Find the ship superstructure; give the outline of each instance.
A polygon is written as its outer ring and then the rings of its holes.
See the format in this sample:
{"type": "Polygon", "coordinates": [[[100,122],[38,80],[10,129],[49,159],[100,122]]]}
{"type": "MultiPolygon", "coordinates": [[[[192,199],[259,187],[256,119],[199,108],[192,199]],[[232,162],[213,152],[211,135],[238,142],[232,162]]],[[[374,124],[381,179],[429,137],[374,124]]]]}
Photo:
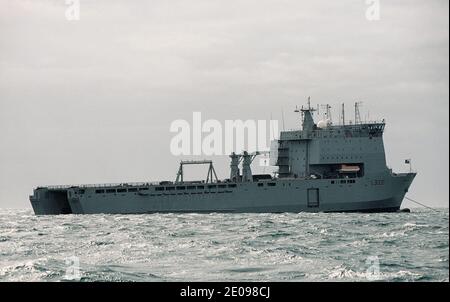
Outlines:
{"type": "Polygon", "coordinates": [[[263,152],[230,154],[230,177],[219,181],[211,160],[193,161],[182,161],[175,181],[67,186],[46,186],[36,188],[30,199],[35,214],[81,214],[112,213],[199,212],[315,212],[374,212],[397,211],[416,174],[412,172],[406,173],[395,173],[387,167],[383,142],[385,122],[362,122],[359,113],[358,103],[355,103],[355,119],[353,123],[345,123],[345,110],[342,111],[342,122],[338,125],[334,125],[331,120],[330,106],[326,105],[326,117],[316,124],[313,117],[314,110],[308,101],[307,107],[296,110],[302,117],[302,126],[300,130],[282,131],[278,140],[274,142],[270,155],[270,163],[279,168],[275,175],[268,174],[256,175],[252,173],[251,165],[254,159],[263,152]],[[209,166],[207,179],[203,181],[184,181],[184,165],[205,164],[209,166]]]}

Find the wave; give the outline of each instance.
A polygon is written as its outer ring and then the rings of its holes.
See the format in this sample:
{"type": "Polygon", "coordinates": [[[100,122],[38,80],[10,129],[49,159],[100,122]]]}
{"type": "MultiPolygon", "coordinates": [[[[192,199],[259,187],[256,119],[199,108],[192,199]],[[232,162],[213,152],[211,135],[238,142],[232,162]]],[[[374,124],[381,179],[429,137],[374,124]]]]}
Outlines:
{"type": "Polygon", "coordinates": [[[423,211],[409,213],[371,214],[320,213],[278,214],[175,214],[129,215],[83,215],[33,216],[31,211],[13,210],[0,210],[0,281],[71,281],[66,277],[72,259],[77,259],[78,281],[314,281],[444,281],[449,279],[448,263],[449,243],[448,214],[423,211]],[[380,273],[374,277],[370,259],[377,259],[380,273]]]}

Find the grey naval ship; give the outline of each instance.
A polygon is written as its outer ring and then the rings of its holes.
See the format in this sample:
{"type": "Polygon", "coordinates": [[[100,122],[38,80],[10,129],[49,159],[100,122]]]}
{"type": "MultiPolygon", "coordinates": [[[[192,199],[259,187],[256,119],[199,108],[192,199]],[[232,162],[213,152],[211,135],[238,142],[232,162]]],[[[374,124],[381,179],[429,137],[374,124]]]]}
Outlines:
{"type": "MultiPolygon", "coordinates": [[[[47,186],[37,187],[30,198],[35,215],[56,214],[129,214],[167,212],[194,212],[198,213],[219,212],[231,213],[330,212],[389,212],[398,211],[416,173],[396,173],[387,167],[383,139],[385,121],[377,122],[361,122],[357,102],[355,106],[355,120],[346,124],[343,109],[340,125],[334,125],[329,117],[315,123],[313,114],[317,109],[311,107],[308,100],[308,105],[295,111],[301,113],[301,129],[297,130],[281,131],[278,139],[272,142],[270,154],[270,164],[278,168],[276,173],[252,175],[251,163],[261,152],[230,154],[230,177],[219,181],[211,161],[182,161],[175,181],[89,185],[47,186]],[[209,166],[207,179],[200,181],[184,181],[183,176],[183,166],[192,164],[205,164],[209,166]]],[[[330,116],[330,108],[327,104],[325,116],[330,116]]]]}

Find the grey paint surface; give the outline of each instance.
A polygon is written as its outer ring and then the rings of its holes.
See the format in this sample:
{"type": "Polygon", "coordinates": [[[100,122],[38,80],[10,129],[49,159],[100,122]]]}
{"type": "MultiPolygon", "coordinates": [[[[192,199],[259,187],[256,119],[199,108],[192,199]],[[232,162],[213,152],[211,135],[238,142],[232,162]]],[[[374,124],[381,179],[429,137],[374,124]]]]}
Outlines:
{"type": "Polygon", "coordinates": [[[285,167],[285,172],[269,180],[251,181],[252,177],[241,177],[235,182],[228,179],[213,183],[172,182],[168,184],[153,184],[106,186],[69,187],[64,189],[46,188],[36,189],[30,198],[35,214],[86,214],[105,213],[114,214],[166,212],[306,212],[359,211],[397,211],[416,174],[416,173],[394,174],[386,165],[382,136],[385,123],[332,126],[318,129],[312,117],[312,108],[303,109],[303,121],[302,130],[282,132],[278,143],[279,147],[275,161],[285,167]],[[343,164],[352,165],[361,169],[358,173],[339,172],[338,167],[343,164]],[[62,190],[66,195],[58,193],[62,190]]]}

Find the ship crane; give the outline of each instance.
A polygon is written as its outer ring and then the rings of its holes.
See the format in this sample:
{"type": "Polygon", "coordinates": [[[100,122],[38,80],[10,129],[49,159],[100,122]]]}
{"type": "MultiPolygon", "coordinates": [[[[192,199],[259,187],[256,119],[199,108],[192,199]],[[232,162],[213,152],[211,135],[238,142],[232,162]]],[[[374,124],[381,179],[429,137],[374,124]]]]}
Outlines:
{"type": "Polygon", "coordinates": [[[250,153],[246,151],[240,154],[233,153],[230,156],[231,160],[230,167],[230,181],[236,181],[251,182],[253,181],[253,177],[251,169],[251,165],[255,158],[259,155],[263,155],[271,153],[268,151],[257,151],[250,153]],[[242,178],[240,174],[239,165],[242,161],[242,178]]]}
{"type": "Polygon", "coordinates": [[[240,172],[239,165],[242,160],[242,156],[241,154],[237,154],[234,152],[229,156],[231,160],[230,167],[230,180],[236,182],[240,180],[240,172]]]}
{"type": "Polygon", "coordinates": [[[215,170],[213,166],[213,161],[211,160],[188,160],[186,161],[182,161],[181,160],[180,165],[175,182],[175,183],[179,183],[184,181],[183,179],[184,173],[183,166],[186,165],[192,165],[207,164],[209,165],[206,183],[212,183],[214,178],[216,183],[217,181],[218,183],[218,178],[216,174],[215,170]]]}

